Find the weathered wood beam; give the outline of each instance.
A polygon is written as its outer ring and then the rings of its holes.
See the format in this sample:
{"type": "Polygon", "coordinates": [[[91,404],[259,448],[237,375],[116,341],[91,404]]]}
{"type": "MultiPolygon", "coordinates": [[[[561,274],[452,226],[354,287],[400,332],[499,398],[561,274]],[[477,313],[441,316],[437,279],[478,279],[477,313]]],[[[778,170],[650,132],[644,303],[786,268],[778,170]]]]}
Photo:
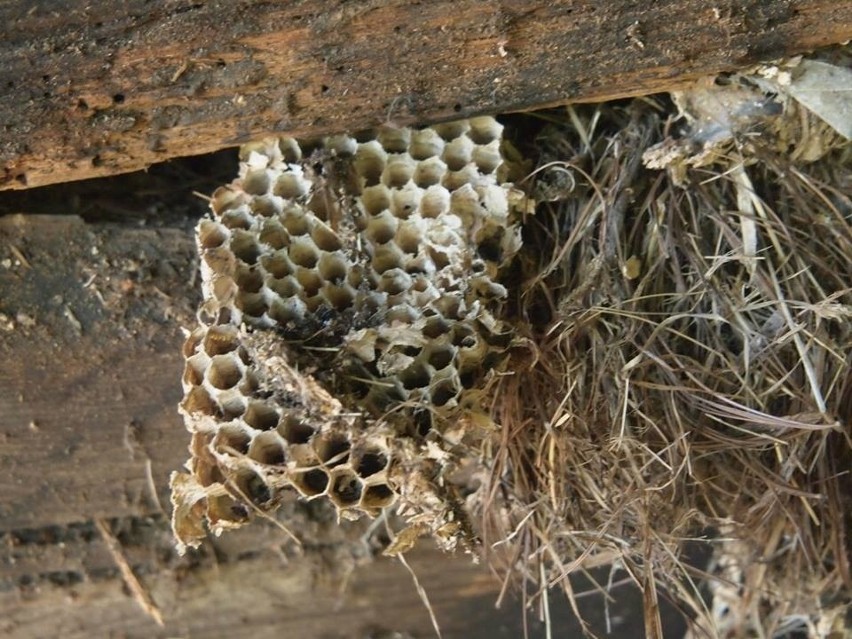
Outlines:
{"type": "Polygon", "coordinates": [[[0,189],[21,188],[135,170],[172,157],[199,154],[234,145],[272,131],[308,135],[364,128],[386,121],[402,124],[434,121],[478,113],[520,110],[573,101],[601,100],[665,90],[696,77],[852,39],[852,3],[848,0],[607,0],[489,0],[356,0],[344,3],[310,0],[287,2],[212,0],[130,0],[120,3],[91,3],[85,0],[53,0],[37,3],[12,0],[0,4],[0,165],[0,189]]]}
{"type": "Polygon", "coordinates": [[[0,531],[85,521],[94,517],[140,516],[168,508],[168,475],[185,461],[188,437],[176,408],[181,396],[181,325],[191,326],[198,297],[193,282],[195,252],[192,236],[182,229],[153,229],[108,225],[90,226],[74,216],[8,216],[0,218],[0,473],[0,531]]]}

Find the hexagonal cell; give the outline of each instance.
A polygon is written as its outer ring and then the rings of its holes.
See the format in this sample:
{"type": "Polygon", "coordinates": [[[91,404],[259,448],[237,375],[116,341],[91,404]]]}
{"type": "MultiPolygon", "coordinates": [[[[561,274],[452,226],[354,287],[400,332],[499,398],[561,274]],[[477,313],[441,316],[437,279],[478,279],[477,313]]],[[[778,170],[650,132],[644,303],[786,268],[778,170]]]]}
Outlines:
{"type": "Polygon", "coordinates": [[[295,276],[289,275],[280,279],[271,279],[267,281],[267,285],[272,292],[286,300],[291,297],[298,297],[302,292],[302,288],[295,276]]]}
{"type": "Polygon", "coordinates": [[[396,156],[391,156],[382,174],[381,179],[382,183],[391,189],[404,187],[412,178],[417,164],[407,155],[398,155],[396,156]]]}
{"type": "Polygon", "coordinates": [[[347,463],[349,458],[350,443],[343,435],[323,434],[313,439],[313,445],[320,462],[331,468],[347,463]]]}
{"type": "Polygon", "coordinates": [[[357,150],[358,143],[353,137],[346,135],[337,135],[324,139],[324,147],[330,151],[337,155],[353,155],[357,150]]]}
{"type": "Polygon", "coordinates": [[[243,292],[250,293],[257,293],[263,287],[263,275],[257,265],[250,267],[244,264],[238,264],[236,268],[235,277],[236,284],[243,292]]]}
{"type": "Polygon", "coordinates": [[[386,311],[385,316],[385,323],[391,326],[396,323],[407,324],[413,324],[419,317],[421,312],[407,304],[398,304],[386,311]]]}
{"type": "Polygon", "coordinates": [[[197,386],[202,385],[205,370],[209,364],[209,358],[203,353],[199,353],[187,359],[185,363],[183,378],[183,383],[188,385],[197,386]]]}
{"type": "Polygon", "coordinates": [[[268,305],[262,292],[256,293],[246,293],[240,290],[237,294],[235,302],[236,307],[246,316],[253,319],[259,319],[268,311],[268,305]]]}
{"type": "Polygon", "coordinates": [[[317,220],[311,232],[311,238],[316,246],[323,251],[332,252],[340,250],[343,244],[339,236],[327,225],[323,222],[317,220]]]}
{"type": "Polygon", "coordinates": [[[239,337],[236,327],[226,325],[224,326],[213,326],[209,328],[203,338],[202,345],[205,353],[211,357],[228,353],[236,350],[239,345],[239,337]]]}
{"type": "Polygon", "coordinates": [[[237,493],[236,498],[247,498],[253,503],[259,506],[267,504],[272,500],[273,492],[261,476],[255,472],[247,469],[239,471],[233,481],[237,493]]]}
{"type": "Polygon", "coordinates": [[[339,311],[349,308],[353,305],[356,297],[356,292],[349,286],[345,284],[341,285],[333,284],[327,282],[323,287],[322,292],[322,296],[326,299],[330,306],[339,311]]]}
{"type": "Polygon", "coordinates": [[[455,358],[455,348],[450,344],[438,344],[432,343],[427,346],[426,351],[426,362],[436,370],[440,370],[452,364],[455,358]]]}
{"type": "Polygon", "coordinates": [[[402,269],[398,268],[394,268],[386,271],[382,274],[379,283],[379,290],[390,295],[396,295],[405,292],[411,287],[412,281],[411,276],[402,269]]]}
{"type": "Polygon", "coordinates": [[[203,263],[202,269],[207,268],[211,273],[228,275],[234,272],[236,261],[233,254],[229,248],[225,247],[220,247],[203,251],[202,256],[203,263]]]}
{"type": "Polygon", "coordinates": [[[277,427],[277,432],[291,445],[307,444],[314,435],[316,431],[313,427],[290,413],[283,416],[277,427]]]}
{"type": "Polygon", "coordinates": [[[366,212],[370,215],[377,215],[390,207],[390,190],[382,184],[378,184],[364,189],[361,195],[360,200],[366,212]]]}
{"type": "Polygon", "coordinates": [[[293,264],[310,269],[314,267],[319,259],[320,253],[313,241],[310,237],[300,237],[294,239],[291,243],[288,249],[288,257],[293,264]]]}
{"type": "Polygon", "coordinates": [[[283,137],[278,140],[278,145],[284,161],[289,164],[294,164],[298,162],[302,159],[302,151],[297,141],[291,137],[283,137]]]}
{"type": "Polygon", "coordinates": [[[456,171],[451,171],[446,174],[443,180],[443,186],[452,191],[458,189],[467,184],[475,183],[481,176],[475,164],[471,163],[460,170],[456,171]]]}
{"type": "Polygon", "coordinates": [[[486,145],[501,139],[504,126],[492,117],[489,116],[472,117],[468,121],[470,128],[467,133],[473,142],[479,145],[486,145]]]}
{"type": "Polygon", "coordinates": [[[310,268],[298,267],[296,273],[296,278],[303,290],[303,294],[305,299],[315,296],[322,287],[323,281],[318,272],[310,268]]]}
{"type": "Polygon", "coordinates": [[[390,153],[403,153],[407,151],[411,137],[411,130],[407,128],[400,128],[388,126],[383,126],[378,130],[377,139],[383,148],[390,153]]]}
{"type": "Polygon", "coordinates": [[[289,244],[289,236],[286,230],[277,219],[264,220],[259,237],[260,241],[275,250],[281,250],[289,244]]]}
{"type": "Polygon", "coordinates": [[[181,404],[181,408],[188,414],[202,414],[210,416],[216,416],[218,412],[216,404],[209,394],[206,389],[201,386],[193,386],[186,394],[181,404]]]}
{"type": "Polygon", "coordinates": [[[270,195],[264,195],[254,198],[250,203],[250,210],[257,216],[268,218],[276,216],[282,212],[282,198],[270,195]]]}
{"type": "Polygon", "coordinates": [[[214,438],[212,446],[218,453],[223,453],[243,455],[248,452],[251,441],[251,435],[247,430],[236,424],[227,424],[219,428],[214,438]]]}
{"type": "Polygon", "coordinates": [[[438,407],[451,406],[455,405],[455,401],[461,389],[461,384],[453,377],[447,377],[433,382],[430,388],[430,397],[434,406],[438,407]]]}
{"type": "Polygon", "coordinates": [[[360,501],[362,492],[362,484],[359,478],[349,469],[335,469],[331,478],[331,485],[329,489],[329,496],[333,503],[341,508],[353,507],[360,501]]]}
{"type": "Polygon", "coordinates": [[[404,262],[404,255],[400,248],[390,241],[388,243],[375,248],[371,264],[376,273],[380,275],[390,269],[402,267],[404,262]]]}
{"type": "Polygon", "coordinates": [[[236,358],[230,354],[214,356],[206,372],[207,379],[214,388],[221,390],[229,389],[234,387],[238,384],[242,377],[242,370],[236,358]]]}
{"type": "Polygon", "coordinates": [[[274,195],[287,199],[293,200],[306,196],[312,184],[298,173],[292,172],[286,172],[279,175],[275,182],[273,190],[274,195]]]}
{"type": "Polygon", "coordinates": [[[406,220],[400,223],[395,239],[396,243],[402,251],[413,255],[418,253],[424,240],[424,235],[425,231],[422,219],[415,219],[411,220],[406,220]]]}
{"type": "Polygon", "coordinates": [[[293,270],[293,266],[285,250],[280,250],[271,255],[264,255],[261,259],[261,264],[265,271],[273,277],[280,279],[292,274],[293,270]]]}
{"type": "Polygon", "coordinates": [[[422,196],[420,202],[420,213],[425,218],[436,218],[450,210],[451,197],[449,191],[444,187],[440,185],[429,186],[422,196]]]}
{"type": "Polygon", "coordinates": [[[409,152],[413,159],[420,161],[428,159],[442,154],[445,142],[434,128],[427,128],[422,130],[413,132],[409,148],[409,152]]]}
{"type": "Polygon", "coordinates": [[[478,146],[473,149],[472,155],[472,159],[481,173],[486,174],[490,174],[497,170],[503,160],[499,150],[498,142],[495,141],[494,143],[482,146],[478,146]]]}
{"type": "Polygon", "coordinates": [[[265,169],[249,170],[242,181],[242,187],[245,192],[257,196],[266,194],[269,189],[271,182],[269,172],[265,169]]]}
{"type": "Polygon", "coordinates": [[[399,378],[405,389],[408,390],[422,389],[429,386],[431,377],[431,371],[421,362],[417,361],[399,374],[399,378]]]}
{"type": "Polygon", "coordinates": [[[286,455],[284,446],[278,435],[273,431],[261,433],[253,439],[247,451],[249,457],[261,464],[272,466],[280,466],[286,464],[286,455]]]}
{"type": "Polygon", "coordinates": [[[447,171],[447,166],[439,157],[434,157],[418,163],[413,176],[413,180],[417,187],[424,189],[434,185],[440,184],[447,171]]]}
{"type": "Polygon", "coordinates": [[[391,194],[391,205],[390,209],[394,216],[400,219],[407,219],[418,210],[420,200],[422,196],[422,190],[412,184],[407,184],[402,188],[393,190],[391,194]]]}
{"type": "Polygon", "coordinates": [[[308,234],[310,230],[310,224],[309,219],[302,207],[292,206],[285,211],[281,218],[283,224],[290,236],[294,237],[308,234]]]}
{"type": "Polygon", "coordinates": [[[367,239],[375,244],[384,244],[394,238],[398,222],[391,212],[386,210],[369,220],[364,234],[367,239]]]}
{"type": "Polygon", "coordinates": [[[254,235],[241,229],[233,230],[230,244],[230,248],[234,255],[240,260],[249,265],[254,264],[260,254],[260,250],[256,243],[254,235]]]}
{"type": "Polygon", "coordinates": [[[220,216],[230,209],[236,207],[240,206],[246,202],[247,198],[246,194],[229,186],[224,186],[216,189],[213,194],[211,200],[211,208],[215,214],[220,216]]]}
{"type": "Polygon", "coordinates": [[[254,400],[249,401],[243,418],[246,423],[253,428],[264,431],[275,429],[279,421],[279,414],[276,408],[272,405],[266,402],[254,400]]]}
{"type": "Polygon", "coordinates": [[[286,326],[291,323],[296,323],[303,322],[308,311],[307,305],[297,297],[291,297],[284,300],[274,300],[269,311],[269,317],[280,326],[286,326]]]}
{"type": "Polygon", "coordinates": [[[448,122],[435,125],[432,127],[437,134],[445,141],[448,142],[458,138],[468,131],[470,126],[467,120],[460,120],[458,121],[448,122]]]}
{"type": "Polygon", "coordinates": [[[365,486],[362,491],[360,507],[368,511],[375,511],[392,505],[396,499],[396,495],[392,489],[385,483],[376,483],[365,486]]]}
{"type": "Polygon", "coordinates": [[[357,475],[363,479],[370,477],[386,469],[389,462],[389,458],[385,451],[376,447],[370,447],[363,450],[360,450],[355,453],[355,460],[353,467],[357,475]]]}
{"type": "Polygon", "coordinates": [[[292,484],[303,497],[310,498],[317,497],[324,494],[329,484],[329,478],[327,473],[321,469],[312,469],[310,470],[298,470],[291,472],[289,479],[292,484]]]}
{"type": "Polygon", "coordinates": [[[342,252],[336,252],[332,253],[323,253],[320,258],[318,264],[319,275],[328,282],[338,283],[346,279],[348,267],[348,262],[342,252]]]}
{"type": "Polygon", "coordinates": [[[385,168],[385,164],[387,160],[387,153],[381,146],[378,141],[371,141],[360,145],[353,160],[353,167],[356,172],[364,181],[364,186],[368,187],[378,184],[385,168]]]}
{"type": "Polygon", "coordinates": [[[220,224],[210,220],[202,220],[199,224],[197,233],[199,244],[202,249],[211,249],[221,246],[227,241],[229,234],[228,230],[220,224]]]}

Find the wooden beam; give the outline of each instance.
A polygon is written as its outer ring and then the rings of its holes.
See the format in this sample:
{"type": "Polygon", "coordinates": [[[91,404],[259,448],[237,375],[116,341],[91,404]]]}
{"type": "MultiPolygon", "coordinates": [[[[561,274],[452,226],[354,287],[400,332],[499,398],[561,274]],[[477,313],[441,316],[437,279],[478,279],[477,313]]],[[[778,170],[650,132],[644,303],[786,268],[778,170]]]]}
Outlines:
{"type": "Polygon", "coordinates": [[[852,3],[848,0],[645,0],[518,0],[513,2],[470,0],[356,0],[344,3],[310,0],[274,3],[262,0],[191,2],[187,0],[134,0],[104,5],[81,0],[11,1],[0,3],[0,122],[4,126],[0,146],[0,188],[21,188],[136,170],[172,157],[199,154],[234,145],[270,132],[288,132],[299,136],[366,128],[385,121],[396,123],[428,122],[480,113],[520,110],[573,101],[601,100],[665,90],[697,77],[852,39],[852,3]]]}
{"type": "Polygon", "coordinates": [[[167,475],[184,463],[189,437],[175,408],[181,396],[181,325],[192,326],[198,294],[194,285],[195,253],[192,236],[183,229],[153,229],[108,225],[90,226],[74,216],[5,216],[0,222],[0,387],[0,531],[84,521],[94,517],[116,517],[160,512],[160,504],[168,504],[167,475]]]}

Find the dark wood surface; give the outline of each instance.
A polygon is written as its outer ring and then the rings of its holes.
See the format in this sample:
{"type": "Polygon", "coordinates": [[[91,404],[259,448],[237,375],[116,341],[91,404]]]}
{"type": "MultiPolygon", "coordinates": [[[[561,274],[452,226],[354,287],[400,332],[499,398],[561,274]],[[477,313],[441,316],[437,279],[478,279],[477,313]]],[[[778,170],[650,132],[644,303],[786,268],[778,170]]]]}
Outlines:
{"type": "Polygon", "coordinates": [[[269,2],[265,0],[131,0],[119,3],[91,3],[86,0],[8,1],[0,3],[0,189],[21,188],[136,170],[172,157],[201,154],[271,132],[307,135],[365,128],[387,121],[394,123],[428,122],[486,112],[505,112],[574,101],[600,100],[665,90],[693,78],[852,39],[852,2],[848,0],[645,0],[489,0],[382,0],[269,2]]]}

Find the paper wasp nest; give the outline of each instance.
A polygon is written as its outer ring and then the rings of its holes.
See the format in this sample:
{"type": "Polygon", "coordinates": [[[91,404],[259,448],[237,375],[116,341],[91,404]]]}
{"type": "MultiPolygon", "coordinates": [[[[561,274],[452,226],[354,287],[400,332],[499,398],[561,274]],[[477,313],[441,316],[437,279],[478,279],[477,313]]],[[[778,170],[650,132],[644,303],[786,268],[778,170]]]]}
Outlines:
{"type": "Polygon", "coordinates": [[[386,128],[362,141],[342,135],[305,147],[290,138],[264,140],[242,148],[239,179],[213,193],[211,217],[200,222],[197,231],[204,301],[199,312],[200,324],[185,341],[182,414],[192,435],[190,475],[174,475],[175,529],[181,543],[197,544],[205,517],[213,530],[243,523],[254,510],[271,510],[280,491],[291,486],[307,499],[328,498],[343,516],[375,513],[399,499],[416,515],[428,500],[417,487],[418,457],[428,440],[444,447],[446,424],[456,424],[490,370],[501,363],[511,335],[500,319],[507,294],[499,275],[521,246],[515,216],[523,194],[501,181],[501,125],[487,116],[419,130],[386,128]]]}

